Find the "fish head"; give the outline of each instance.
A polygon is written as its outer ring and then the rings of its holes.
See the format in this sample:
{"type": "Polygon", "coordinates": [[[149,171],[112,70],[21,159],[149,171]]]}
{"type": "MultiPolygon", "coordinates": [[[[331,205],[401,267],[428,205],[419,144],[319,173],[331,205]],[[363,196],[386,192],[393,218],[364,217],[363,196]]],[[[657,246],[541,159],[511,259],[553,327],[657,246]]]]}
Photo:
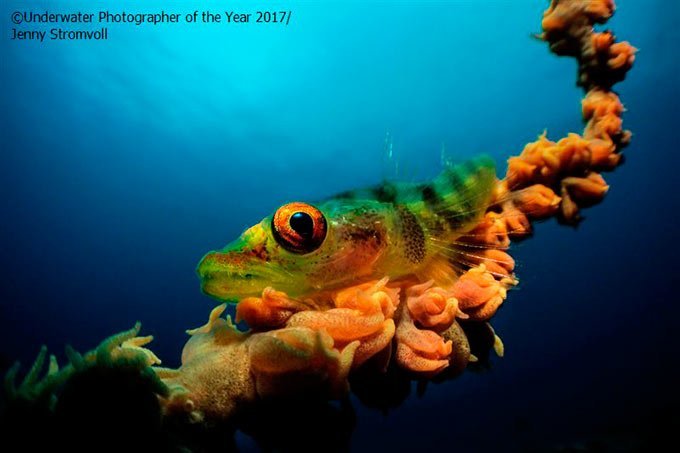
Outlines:
{"type": "Polygon", "coordinates": [[[304,296],[317,291],[352,283],[371,274],[375,260],[381,255],[384,241],[384,225],[363,206],[325,204],[319,208],[307,203],[293,202],[281,206],[275,213],[248,229],[237,239],[221,250],[208,252],[198,265],[197,272],[201,281],[203,292],[220,300],[232,301],[251,296],[259,296],[265,288],[270,287],[294,296],[304,296]]]}

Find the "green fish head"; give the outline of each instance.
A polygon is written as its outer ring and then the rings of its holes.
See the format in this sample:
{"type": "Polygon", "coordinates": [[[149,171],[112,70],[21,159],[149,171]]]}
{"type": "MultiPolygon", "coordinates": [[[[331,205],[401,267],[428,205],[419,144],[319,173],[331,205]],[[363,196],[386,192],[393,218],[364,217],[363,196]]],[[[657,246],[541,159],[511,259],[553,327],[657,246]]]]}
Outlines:
{"type": "Polygon", "coordinates": [[[385,242],[379,224],[362,209],[358,212],[351,207],[344,206],[340,209],[326,204],[320,209],[308,204],[296,202],[283,205],[273,214],[247,230],[236,240],[221,250],[207,253],[200,262],[197,269],[204,293],[223,301],[236,301],[247,296],[259,296],[267,286],[294,296],[302,296],[317,291],[355,281],[373,270],[372,264],[382,252],[381,245],[385,242]]]}

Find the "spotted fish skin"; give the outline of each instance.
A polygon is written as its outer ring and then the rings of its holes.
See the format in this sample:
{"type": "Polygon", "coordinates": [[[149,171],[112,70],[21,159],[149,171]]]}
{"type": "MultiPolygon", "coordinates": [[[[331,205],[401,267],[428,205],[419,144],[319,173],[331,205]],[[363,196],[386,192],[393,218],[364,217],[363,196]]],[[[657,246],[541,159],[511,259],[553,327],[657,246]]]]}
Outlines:
{"type": "MultiPolygon", "coordinates": [[[[258,294],[268,285],[295,296],[309,296],[321,291],[349,286],[387,276],[392,280],[407,278],[428,279],[428,269],[435,263],[445,262],[455,248],[456,239],[470,230],[478,223],[489,205],[496,179],[493,160],[481,157],[459,165],[447,167],[437,178],[424,183],[386,182],[377,186],[344,192],[312,206],[323,216],[327,231],[320,246],[309,253],[292,253],[275,240],[271,215],[245,232],[240,238],[221,250],[207,254],[199,264],[198,271],[205,292],[223,301],[258,294]]],[[[452,265],[449,276],[455,279],[455,269],[452,265]]]]}
{"type": "Polygon", "coordinates": [[[493,188],[496,182],[494,161],[486,157],[480,157],[461,164],[447,167],[436,179],[423,183],[404,183],[386,182],[375,187],[341,193],[336,198],[359,203],[364,200],[374,200],[382,205],[384,210],[391,213],[392,221],[391,250],[389,254],[394,265],[390,270],[388,266],[379,267],[392,277],[399,277],[403,274],[417,274],[425,268],[429,261],[442,253],[442,247],[436,244],[447,244],[453,249],[457,238],[471,229],[477,224],[489,205],[493,188]],[[404,270],[398,272],[397,267],[404,270]]]}

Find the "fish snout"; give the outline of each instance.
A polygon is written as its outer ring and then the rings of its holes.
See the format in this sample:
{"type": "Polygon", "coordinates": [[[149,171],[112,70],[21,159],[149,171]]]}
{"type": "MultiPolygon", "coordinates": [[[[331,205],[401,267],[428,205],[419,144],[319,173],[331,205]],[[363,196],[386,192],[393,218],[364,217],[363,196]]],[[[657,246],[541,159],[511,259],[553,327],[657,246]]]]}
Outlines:
{"type": "Polygon", "coordinates": [[[258,262],[243,255],[232,251],[226,252],[217,252],[213,251],[206,254],[199,263],[196,270],[201,282],[201,288],[203,292],[219,299],[248,296],[260,294],[263,289],[270,284],[270,275],[264,272],[258,262]]]}

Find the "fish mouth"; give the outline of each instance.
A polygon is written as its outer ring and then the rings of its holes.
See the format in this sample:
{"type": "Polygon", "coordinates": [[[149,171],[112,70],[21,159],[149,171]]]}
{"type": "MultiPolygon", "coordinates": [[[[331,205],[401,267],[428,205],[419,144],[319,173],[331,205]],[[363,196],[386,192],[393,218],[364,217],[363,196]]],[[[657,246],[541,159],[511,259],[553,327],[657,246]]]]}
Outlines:
{"type": "Polygon", "coordinates": [[[258,272],[258,268],[263,267],[262,263],[244,260],[243,256],[230,253],[209,252],[201,261],[197,267],[196,271],[201,282],[201,289],[203,293],[222,301],[237,301],[242,298],[252,296],[259,296],[267,286],[273,286],[277,280],[273,272],[258,272]]]}
{"type": "Polygon", "coordinates": [[[226,300],[237,301],[245,297],[254,296],[259,296],[264,288],[269,286],[268,282],[263,278],[255,276],[251,274],[240,275],[227,272],[220,272],[200,275],[201,283],[201,291],[205,294],[222,301],[226,300]]]}

